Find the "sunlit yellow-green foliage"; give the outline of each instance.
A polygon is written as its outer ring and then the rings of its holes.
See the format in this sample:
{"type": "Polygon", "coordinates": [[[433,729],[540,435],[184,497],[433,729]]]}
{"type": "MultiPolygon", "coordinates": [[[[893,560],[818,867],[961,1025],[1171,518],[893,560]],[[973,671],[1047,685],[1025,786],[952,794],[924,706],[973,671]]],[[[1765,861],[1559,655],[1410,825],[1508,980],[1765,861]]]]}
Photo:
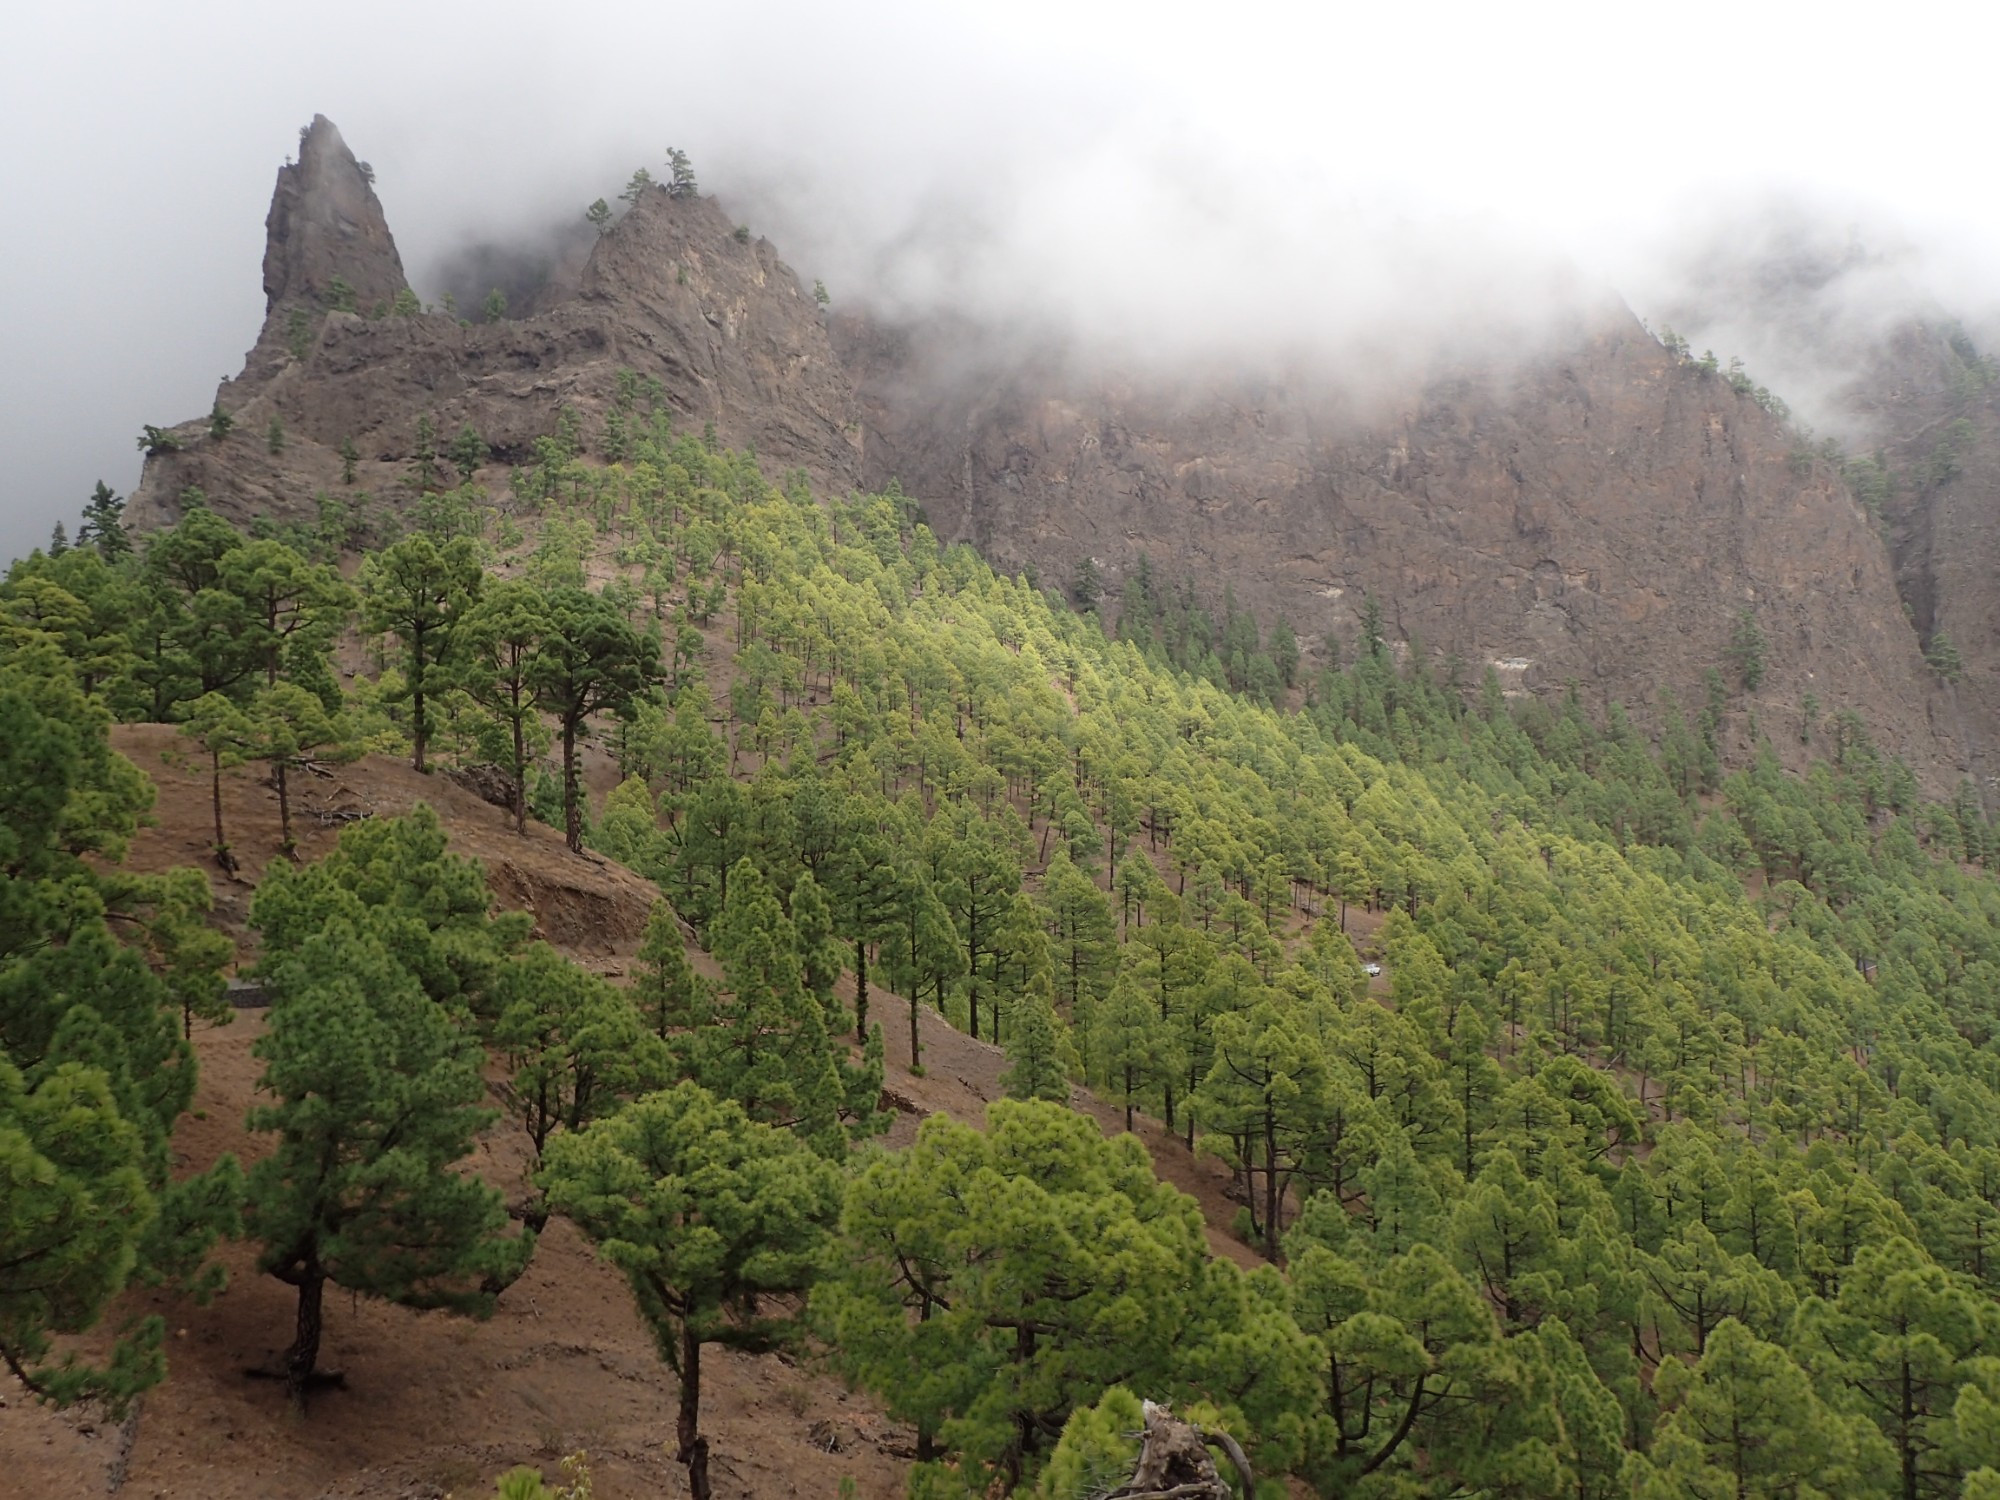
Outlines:
{"type": "MultiPolygon", "coordinates": [[[[900,493],[827,500],[668,425],[634,377],[597,452],[569,413],[513,478],[510,513],[492,525],[474,489],[429,493],[410,515],[467,561],[450,614],[486,623],[414,708],[409,642],[347,696],[372,743],[421,730],[441,759],[498,759],[521,788],[549,726],[522,707],[537,653],[568,652],[575,632],[497,583],[518,578],[658,643],[624,655],[655,681],[580,718],[615,755],[624,784],[570,829],[654,880],[726,971],[718,988],[687,969],[671,914],[656,919],[623,1035],[645,1034],[744,1117],[801,1133],[832,1162],[873,1130],[885,1051],[920,1062],[916,1018],[925,1006],[1009,1051],[1008,1104],[987,1137],[936,1121],[901,1159],[859,1154],[817,1308],[832,1357],[917,1430],[925,1495],[1036,1482],[1068,1420],[1115,1385],[1229,1412],[1256,1462],[1342,1496],[1954,1495],[1989,1490],[2000,1375],[2000,887],[1982,867],[2000,849],[1973,789],[1933,804],[1852,718],[1803,705],[1795,730],[1817,761],[1798,777],[1767,753],[1725,775],[1721,729],[1735,711],[1721,674],[1691,716],[1670,701],[1593,720],[1576,701],[1516,703],[1410,642],[1393,649],[1372,606],[1354,639],[1311,645],[1143,569],[1126,580],[1116,629],[936,538],[900,493]],[[1250,1276],[1207,1259],[1187,1201],[1146,1187],[1056,1100],[1076,1077],[1226,1161],[1242,1188],[1238,1232],[1274,1263],[1250,1276]]],[[[279,656],[229,646],[235,540],[201,511],[132,559],[77,551],[23,563],[0,593],[11,650],[41,653],[118,714],[179,718],[207,693],[242,702],[273,662],[310,676],[324,615],[279,656]],[[153,639],[111,631],[109,620],[154,621],[153,639]]],[[[558,1021],[528,1009],[517,1028],[577,1079],[558,1021]]],[[[389,515],[336,533],[392,541],[389,515]]],[[[614,1088],[591,1107],[611,1130],[624,1100],[614,1088]]],[[[582,1121],[533,1109],[557,1140],[582,1121]]],[[[269,576],[320,578],[266,553],[269,576]]]]}

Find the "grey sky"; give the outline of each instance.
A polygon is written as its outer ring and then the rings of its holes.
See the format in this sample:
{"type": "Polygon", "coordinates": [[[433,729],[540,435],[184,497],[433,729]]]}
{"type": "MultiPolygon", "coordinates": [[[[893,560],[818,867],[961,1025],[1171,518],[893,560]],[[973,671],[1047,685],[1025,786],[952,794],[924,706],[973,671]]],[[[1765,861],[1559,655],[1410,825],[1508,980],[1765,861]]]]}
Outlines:
{"type": "Polygon", "coordinates": [[[148,4],[44,4],[12,19],[0,66],[0,191],[10,216],[0,255],[8,356],[0,366],[1,558],[39,543],[101,476],[123,492],[136,479],[138,426],[197,415],[256,334],[263,218],[275,170],[314,111],[327,113],[368,161],[414,281],[470,236],[500,237],[569,216],[677,143],[692,152],[703,180],[836,295],[1041,314],[1194,358],[1215,345],[1377,341],[1404,323],[1498,302],[1532,314],[1558,263],[1582,283],[1615,285],[1642,313],[1675,294],[1672,249],[1726,206],[1780,187],[1910,245],[1910,273],[1978,319],[2000,304],[2000,206],[1984,188],[1987,93],[1974,70],[1995,39],[1976,6],[1916,3],[1885,10],[1698,0],[1640,8],[1602,4],[1194,5],[1030,1],[974,8],[880,1],[689,8],[653,4],[376,3],[294,8],[191,0],[167,12],[148,4]]]}

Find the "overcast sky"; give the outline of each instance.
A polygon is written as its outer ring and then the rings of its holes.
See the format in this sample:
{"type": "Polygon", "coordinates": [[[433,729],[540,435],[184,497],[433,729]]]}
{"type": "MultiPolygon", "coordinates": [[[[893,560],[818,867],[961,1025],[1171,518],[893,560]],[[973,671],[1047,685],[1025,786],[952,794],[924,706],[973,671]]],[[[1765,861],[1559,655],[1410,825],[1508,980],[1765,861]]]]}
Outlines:
{"type": "Polygon", "coordinates": [[[876,0],[742,5],[439,3],[295,7],[192,0],[173,6],[71,2],[16,8],[0,58],[0,278],[6,333],[0,372],[0,559],[41,542],[102,477],[123,492],[137,479],[137,429],[198,415],[254,338],[261,315],[262,226],[275,171],[312,113],[325,112],[376,171],[378,188],[414,283],[470,237],[503,237],[574,214],[680,144],[713,190],[841,298],[1043,314],[1198,357],[1206,342],[1366,341],[1405,319],[1449,319],[1470,304],[1531,300],[1562,275],[1615,287],[1642,313],[1672,294],[1671,252],[1729,208],[1780,190],[1907,246],[1926,283],[1977,317],[2000,305],[2000,205],[1987,180],[1993,23],[1964,2],[1861,8],[1707,0],[1666,4],[1127,4],[1026,0],[976,8],[876,0]]]}

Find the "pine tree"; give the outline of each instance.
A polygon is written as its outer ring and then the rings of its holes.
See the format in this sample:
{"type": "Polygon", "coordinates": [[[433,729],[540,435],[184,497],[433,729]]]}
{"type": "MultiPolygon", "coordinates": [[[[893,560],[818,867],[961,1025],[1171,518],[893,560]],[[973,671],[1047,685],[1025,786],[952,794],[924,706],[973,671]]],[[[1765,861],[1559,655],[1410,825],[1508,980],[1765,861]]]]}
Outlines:
{"type": "Polygon", "coordinates": [[[243,755],[269,763],[280,810],[281,848],[289,856],[295,855],[296,845],[292,832],[289,772],[294,766],[323,761],[336,763],[354,759],[360,750],[353,743],[351,731],[341,716],[329,715],[320,699],[292,682],[279,682],[258,692],[244,712],[248,734],[241,746],[243,755]]]}
{"type": "Polygon", "coordinates": [[[200,877],[145,877],[113,869],[151,796],[150,786],[107,743],[104,712],[47,660],[0,644],[0,1360],[37,1395],[60,1404],[97,1395],[118,1407],[163,1374],[160,1319],[139,1318],[99,1350],[100,1363],[50,1358],[54,1336],[89,1331],[112,1298],[131,1282],[180,1279],[199,1300],[217,1288],[218,1276],[198,1268],[214,1238],[232,1228],[242,1180],[232,1157],[199,1176],[175,1182],[168,1136],[195,1093],[194,1057],[174,1012],[182,996],[218,983],[219,954],[176,930],[207,895],[200,877]],[[119,942],[107,917],[141,941],[119,942]],[[161,957],[166,976],[148,967],[149,951],[161,957]]]}
{"type": "Polygon", "coordinates": [[[798,944],[802,979],[831,1025],[842,1013],[834,988],[843,971],[842,952],[834,934],[832,911],[824,892],[809,870],[800,873],[792,892],[790,914],[798,944]]]}
{"type": "Polygon", "coordinates": [[[837,930],[851,943],[851,965],[855,978],[855,1040],[864,1040],[868,1026],[869,950],[873,944],[890,942],[901,926],[902,909],[915,897],[909,880],[896,863],[892,846],[879,827],[880,813],[863,805],[843,810],[824,878],[835,913],[837,930]]]}
{"type": "Polygon", "coordinates": [[[644,1021],[660,1041],[701,1028],[710,1020],[707,982],[695,972],[687,957],[678,918],[666,901],[656,902],[648,918],[641,947],[636,955],[632,992],[644,1021]]]}
{"type": "Polygon", "coordinates": [[[1085,1026],[1090,1007],[1109,990],[1117,965],[1116,923],[1106,896],[1072,861],[1066,851],[1058,851],[1044,874],[1038,898],[1051,934],[1056,996],[1076,1025],[1085,1026]]]}
{"type": "MultiPolygon", "coordinates": [[[[938,1114],[924,1123],[910,1149],[876,1156],[849,1184],[840,1233],[812,1306],[833,1333],[838,1359],[896,1417],[916,1425],[919,1457],[932,1457],[940,1445],[959,1450],[962,1469],[991,1465],[974,1487],[990,1478],[1015,1481],[1059,1433],[1070,1412],[1121,1379],[1166,1399],[1201,1386],[1200,1373],[1216,1367],[1214,1341],[1241,1336],[1252,1317],[1235,1269],[1209,1270],[1199,1214],[1190,1200],[1157,1181],[1143,1147],[1132,1136],[1105,1138],[1094,1121],[1051,1102],[1002,1100],[990,1105],[985,1133],[938,1114]]],[[[1256,1370],[1235,1369],[1234,1400],[1252,1404],[1265,1379],[1306,1380],[1303,1346],[1296,1333],[1268,1340],[1256,1370]]]]}
{"type": "Polygon", "coordinates": [[[1756,691],[1764,676],[1766,642],[1753,610],[1746,606],[1736,616],[1725,655],[1735,669],[1744,688],[1749,691],[1756,691]]]}
{"type": "Polygon", "coordinates": [[[1158,1023],[1158,1016],[1147,994],[1128,977],[1121,977],[1097,1011],[1085,1036],[1086,1058],[1091,1078],[1100,1093],[1122,1106],[1126,1131],[1132,1130],[1135,1109],[1143,1102],[1156,1098],[1175,1070],[1167,1036],[1158,1023]]]}
{"type": "Polygon", "coordinates": [[[456,1014],[492,1012],[489,992],[500,965],[527,937],[533,922],[524,912],[491,916],[493,897],[479,862],[449,853],[446,834],[435,811],[421,803],[407,816],[373,818],[345,827],[333,852],[302,868],[279,862],[269,868],[250,905],[250,925],[262,932],[265,954],[282,954],[298,948],[333,915],[380,935],[434,1001],[456,1014]]]}
{"type": "Polygon", "coordinates": [[[1934,632],[1924,652],[1925,665],[1941,680],[1947,682],[1956,682],[1963,674],[1963,662],[1958,650],[1945,633],[1941,630],[1934,632]]]}
{"type": "Polygon", "coordinates": [[[477,601],[483,578],[474,542],[461,536],[439,548],[428,536],[417,534],[367,558],[360,577],[364,627],[397,636],[405,653],[402,695],[409,700],[414,769],[427,771],[427,747],[434,727],[431,706],[433,673],[448,657],[456,625],[477,601]]]}
{"type": "Polygon", "coordinates": [[[827,1155],[841,1154],[845,1139],[838,1122],[844,1101],[841,1071],[820,1002],[805,985],[796,932],[762,874],[746,858],[732,872],[727,900],[714,930],[715,950],[724,967],[726,990],[713,1001],[709,1024],[685,1039],[685,1073],[708,1090],[741,1106],[751,1118],[789,1129],[827,1155]]]}
{"type": "Polygon", "coordinates": [[[667,189],[669,196],[678,199],[690,198],[697,195],[696,177],[687,153],[675,147],[669,147],[666,152],[670,175],[667,189]]]}
{"type": "Polygon", "coordinates": [[[1873,1420],[1893,1450],[1901,1497],[1952,1496],[1962,1472],[1955,1449],[1954,1409],[1962,1390],[1974,1379],[1978,1361],[2000,1348],[2000,1317],[1993,1305],[1934,1264],[1913,1244],[1901,1238],[1860,1249],[1833,1302],[1811,1301],[1800,1311],[1794,1346],[1809,1372],[1825,1375],[1822,1385],[1852,1393],[1858,1408],[1873,1420]]]}
{"type": "Polygon", "coordinates": [[[1760,1500],[1804,1494],[1881,1494],[1886,1456],[1878,1438],[1866,1443],[1852,1423],[1828,1410],[1796,1363],[1779,1346],[1759,1340],[1732,1318],[1719,1325],[1699,1363],[1691,1367],[1672,1360],[1662,1365],[1653,1390],[1668,1411],[1647,1454],[1631,1459],[1626,1476],[1635,1500],[1692,1496],[1760,1500]]]}
{"type": "Polygon", "coordinates": [[[1010,1064],[1000,1081],[1009,1098],[1066,1102],[1070,1094],[1066,1056],[1069,1049],[1047,992],[1046,977],[1016,1003],[1006,1049],[1010,1064]]]}
{"type": "Polygon", "coordinates": [[[509,1219],[500,1193],[455,1168],[495,1113],[483,1107],[482,1053],[393,956],[373,923],[335,916],[305,941],[267,961],[268,979],[278,998],[255,1052],[267,1065],[258,1085],[277,1101],[251,1110],[248,1128],[277,1134],[274,1150],[251,1171],[246,1219],[251,1235],[263,1244],[259,1267],[298,1290],[296,1330],[283,1365],[293,1399],[302,1403],[317,1366],[327,1282],[413,1308],[443,1308],[480,1317],[490,1312],[496,1295],[524,1269],[533,1247],[533,1234],[504,1235],[509,1219]]]}
{"type": "Polygon", "coordinates": [[[590,719],[600,712],[624,710],[653,686],[661,676],[657,641],[635,630],[611,601],[578,588],[561,588],[548,593],[544,629],[526,675],[537,705],[555,718],[561,746],[566,838],[571,851],[582,851],[581,790],[578,771],[578,741],[588,736],[590,719]]]}
{"type": "Polygon", "coordinates": [[[132,549],[122,521],[122,512],[126,503],[99,480],[84,508],[77,536],[77,546],[93,546],[104,559],[112,560],[129,554],[132,549]]]}
{"type": "Polygon", "coordinates": [[[449,456],[461,479],[461,483],[469,485],[478,469],[489,457],[489,445],[470,421],[462,425],[450,446],[449,456]]]}
{"type": "Polygon", "coordinates": [[[757,1352],[777,1347],[790,1338],[790,1320],[767,1299],[802,1295],[815,1279],[822,1239],[836,1218],[840,1199],[839,1172],[787,1133],[749,1118],[739,1107],[688,1082],[638,1101],[614,1116],[553,1140],[538,1179],[555,1210],[570,1218],[626,1278],[660,1355],[678,1378],[677,1456],[687,1467],[694,1500],[709,1500],[708,1443],[700,1431],[703,1348],[711,1344],[757,1352]]]}
{"type": "Polygon", "coordinates": [[[539,1162],[555,1130],[575,1131],[616,1109],[624,1098],[668,1083],[670,1060],[662,1039],[648,1035],[637,1010],[625,993],[537,941],[501,967],[494,982],[492,1040],[514,1070],[510,1086],[512,1110],[520,1119],[539,1162]]]}
{"type": "Polygon", "coordinates": [[[224,694],[211,692],[199,699],[189,708],[184,732],[206,752],[209,761],[213,841],[210,851],[220,867],[233,874],[238,864],[226,835],[221,773],[252,758],[258,747],[258,731],[249,714],[224,694]]]}
{"type": "Polygon", "coordinates": [[[1254,1189],[1260,1174],[1264,1183],[1262,1213],[1252,1212],[1268,1258],[1278,1260],[1283,1204],[1292,1179],[1302,1167],[1313,1143],[1323,1135],[1324,1058],[1309,1028],[1271,997],[1253,1002],[1246,1011],[1219,1014],[1214,1027],[1213,1064],[1191,1102],[1207,1128],[1231,1139],[1246,1188],[1254,1189]]]}
{"type": "Polygon", "coordinates": [[[453,663],[453,682],[493,717],[505,736],[516,832],[525,835],[527,814],[527,773],[533,750],[546,739],[531,679],[531,669],[550,624],[542,593],[530,585],[510,580],[489,587],[460,620],[453,663]]]}
{"type": "Polygon", "coordinates": [[[221,556],[216,567],[216,586],[238,600],[254,634],[243,642],[243,649],[259,654],[267,685],[275,685],[288,662],[296,668],[312,656],[325,657],[355,605],[355,593],[331,566],[312,563],[288,545],[270,538],[244,541],[221,556]]]}

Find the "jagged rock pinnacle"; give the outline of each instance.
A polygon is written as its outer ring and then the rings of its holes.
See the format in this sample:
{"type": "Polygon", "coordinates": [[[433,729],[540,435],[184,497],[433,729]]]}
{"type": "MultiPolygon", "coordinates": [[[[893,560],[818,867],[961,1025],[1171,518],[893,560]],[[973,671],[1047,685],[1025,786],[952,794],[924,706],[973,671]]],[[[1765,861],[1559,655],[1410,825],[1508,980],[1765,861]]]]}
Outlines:
{"type": "Polygon", "coordinates": [[[267,298],[267,316],[284,304],[305,301],[323,302],[336,276],[352,287],[360,308],[393,298],[407,285],[396,246],[368,177],[332,122],[317,114],[302,136],[297,163],[281,167],[267,220],[267,242],[262,279],[267,298]]]}

